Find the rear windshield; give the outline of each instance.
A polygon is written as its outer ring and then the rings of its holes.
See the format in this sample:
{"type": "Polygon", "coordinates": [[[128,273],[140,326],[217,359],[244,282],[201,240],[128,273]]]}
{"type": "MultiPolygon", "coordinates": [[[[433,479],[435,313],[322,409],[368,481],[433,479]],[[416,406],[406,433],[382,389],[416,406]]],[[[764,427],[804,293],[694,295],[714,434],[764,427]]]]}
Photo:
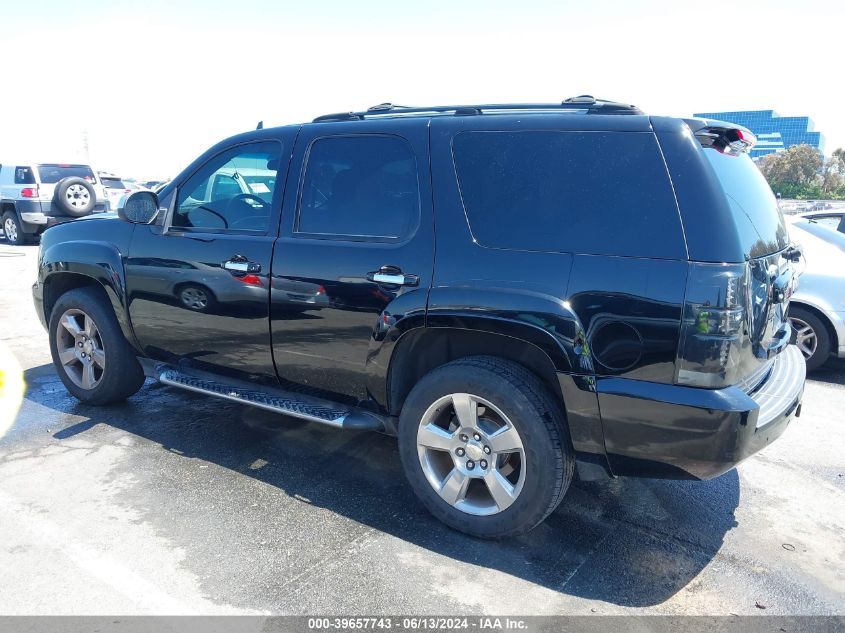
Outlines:
{"type": "Polygon", "coordinates": [[[103,185],[107,188],[126,189],[127,187],[120,179],[101,177],[101,181],[103,185]]]}
{"type": "Polygon", "coordinates": [[[65,178],[70,177],[81,177],[93,183],[95,179],[93,171],[89,166],[85,165],[47,164],[40,164],[38,168],[41,183],[49,184],[56,183],[65,178]]]}
{"type": "Polygon", "coordinates": [[[736,156],[723,154],[712,148],[705,148],[704,153],[715,172],[729,201],[739,232],[742,249],[752,257],[759,257],[780,251],[788,245],[788,235],[782,214],[770,187],[760,171],[746,153],[736,156]]]}
{"type": "Polygon", "coordinates": [[[666,169],[653,133],[532,131],[508,132],[461,132],[453,139],[453,155],[463,203],[473,236],[482,245],[495,248],[539,251],[686,259],[686,250],[678,211],[666,169]]]}

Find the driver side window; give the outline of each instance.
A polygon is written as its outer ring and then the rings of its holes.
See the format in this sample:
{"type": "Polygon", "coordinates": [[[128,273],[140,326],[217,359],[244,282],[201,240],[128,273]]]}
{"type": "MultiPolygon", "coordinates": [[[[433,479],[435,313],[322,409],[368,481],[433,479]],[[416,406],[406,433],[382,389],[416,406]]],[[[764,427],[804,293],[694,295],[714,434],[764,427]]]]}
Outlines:
{"type": "Polygon", "coordinates": [[[236,146],[212,158],[180,186],[171,226],[178,229],[205,231],[235,231],[266,232],[268,229],[282,146],[273,140],[236,146]]]}

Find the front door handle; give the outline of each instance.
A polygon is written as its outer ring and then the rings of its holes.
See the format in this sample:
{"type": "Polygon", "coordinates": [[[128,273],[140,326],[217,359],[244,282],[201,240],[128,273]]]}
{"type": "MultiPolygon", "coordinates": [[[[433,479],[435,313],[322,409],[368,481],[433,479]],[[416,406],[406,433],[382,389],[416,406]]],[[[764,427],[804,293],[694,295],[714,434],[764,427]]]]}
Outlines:
{"type": "Polygon", "coordinates": [[[378,284],[402,286],[417,286],[419,283],[419,275],[405,274],[396,266],[383,266],[377,271],[369,272],[366,276],[367,280],[378,284]]]}
{"type": "Polygon", "coordinates": [[[257,273],[261,272],[261,267],[260,263],[248,261],[244,256],[235,256],[230,259],[222,263],[222,267],[226,270],[236,273],[257,273]]]}

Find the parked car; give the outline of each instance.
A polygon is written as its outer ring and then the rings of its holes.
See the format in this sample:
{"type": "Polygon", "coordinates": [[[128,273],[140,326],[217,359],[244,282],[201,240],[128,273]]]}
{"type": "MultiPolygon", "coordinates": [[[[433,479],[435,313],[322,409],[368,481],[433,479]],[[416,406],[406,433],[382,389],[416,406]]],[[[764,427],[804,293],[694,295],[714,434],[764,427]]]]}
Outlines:
{"type": "Polygon", "coordinates": [[[845,208],[833,210],[834,209],[802,213],[800,217],[832,229],[841,233],[845,233],[845,208]]]}
{"type": "Polygon", "coordinates": [[[798,260],[772,192],[746,153],[755,139],[747,129],[716,121],[649,116],[629,105],[581,97],[554,104],[404,108],[383,104],[367,111],[320,116],[311,123],[248,132],[212,146],[160,192],[131,193],[118,217],[69,223],[44,234],[33,293],[36,309],[47,330],[56,371],[71,394],[87,404],[104,404],[134,395],[148,375],[163,384],[336,427],[397,434],[403,468],[413,490],[431,513],[458,530],[486,538],[522,533],[539,524],[560,503],[576,471],[582,479],[629,476],[709,479],[718,476],[775,440],[800,411],[806,367],[786,317],[798,260]],[[183,271],[203,270],[211,293],[233,278],[250,289],[250,297],[216,301],[215,310],[188,310],[174,300],[173,285],[153,289],[142,267],[157,259],[183,271]],[[327,295],[318,312],[296,314],[290,295],[327,295]]]}
{"type": "Polygon", "coordinates": [[[818,369],[831,357],[845,358],[845,235],[830,228],[814,219],[804,219],[794,218],[788,225],[792,240],[801,245],[806,266],[802,274],[798,291],[793,295],[788,314],[794,331],[795,342],[805,357],[808,371],[818,369]]]}
{"type": "Polygon", "coordinates": [[[49,226],[94,213],[106,210],[107,200],[103,186],[90,166],[81,164],[5,162],[0,165],[0,214],[4,236],[11,244],[24,244],[36,238],[49,226]]]}
{"type": "Polygon", "coordinates": [[[100,172],[98,175],[104,187],[108,200],[108,208],[111,210],[117,210],[120,201],[125,195],[142,189],[141,186],[133,182],[122,180],[119,176],[109,173],[100,172]]]}

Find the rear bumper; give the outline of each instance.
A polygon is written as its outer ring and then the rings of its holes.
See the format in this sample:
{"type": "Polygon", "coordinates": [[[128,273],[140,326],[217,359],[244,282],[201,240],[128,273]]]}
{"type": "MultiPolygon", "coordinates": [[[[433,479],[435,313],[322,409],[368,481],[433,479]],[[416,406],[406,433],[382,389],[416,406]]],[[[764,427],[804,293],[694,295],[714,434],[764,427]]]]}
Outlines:
{"type": "MultiPolygon", "coordinates": [[[[76,219],[75,217],[65,215],[52,201],[36,200],[17,200],[14,207],[18,213],[23,232],[29,234],[38,234],[52,226],[76,219]]],[[[92,214],[108,211],[106,203],[98,201],[93,209],[92,214]]]]}
{"type": "Polygon", "coordinates": [[[788,345],[777,357],[767,378],[754,392],[746,393],[737,386],[712,390],[615,378],[597,379],[597,391],[608,460],[614,475],[709,479],[726,472],[779,437],[794,417],[799,415],[806,371],[805,361],[795,345],[788,345]]]}

